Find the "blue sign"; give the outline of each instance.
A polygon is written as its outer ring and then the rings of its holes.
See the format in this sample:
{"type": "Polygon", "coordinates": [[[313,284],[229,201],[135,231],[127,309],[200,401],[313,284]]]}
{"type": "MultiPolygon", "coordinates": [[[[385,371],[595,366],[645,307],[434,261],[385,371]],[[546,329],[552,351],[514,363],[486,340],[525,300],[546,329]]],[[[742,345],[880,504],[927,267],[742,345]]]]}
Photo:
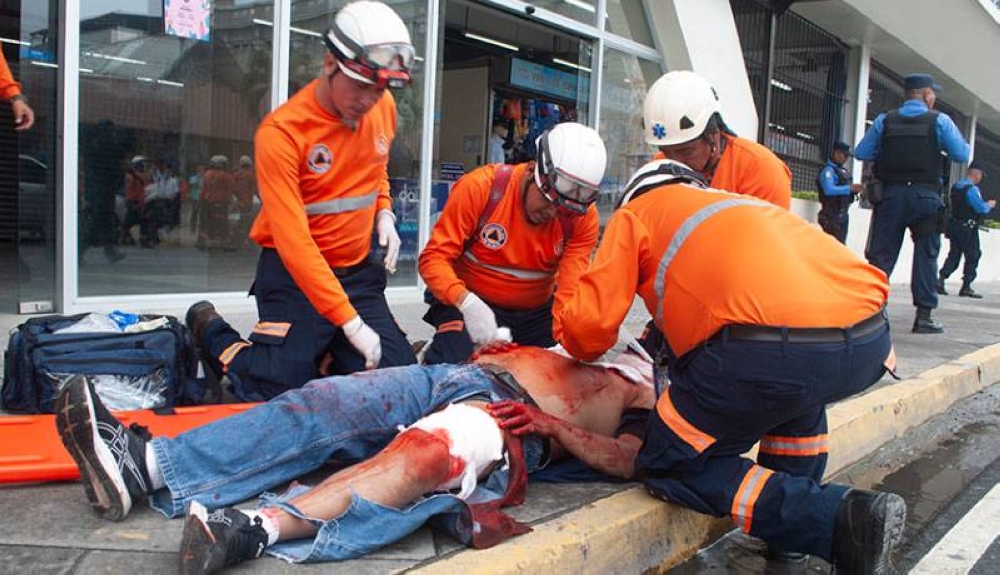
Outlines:
{"type": "Polygon", "coordinates": [[[519,87],[543,94],[554,96],[565,100],[585,102],[589,100],[589,77],[575,74],[516,58],[511,58],[510,84],[519,87]]]}

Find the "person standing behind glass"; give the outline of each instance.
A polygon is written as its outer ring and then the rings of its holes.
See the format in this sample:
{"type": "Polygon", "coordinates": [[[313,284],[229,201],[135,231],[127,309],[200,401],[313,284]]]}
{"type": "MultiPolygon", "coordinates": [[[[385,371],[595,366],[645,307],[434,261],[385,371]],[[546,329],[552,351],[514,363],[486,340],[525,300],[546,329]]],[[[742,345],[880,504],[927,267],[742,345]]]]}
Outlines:
{"type": "Polygon", "coordinates": [[[818,221],[822,229],[842,243],[846,243],[849,221],[848,208],[861,188],[860,184],[852,184],[850,172],[844,166],[845,162],[851,157],[851,149],[849,144],[839,140],[834,143],[830,158],[825,166],[820,171],[817,180],[819,199],[822,207],[818,215],[818,221]]]}
{"type": "Polygon", "coordinates": [[[493,164],[501,164],[505,163],[505,154],[504,147],[508,131],[505,120],[497,119],[492,122],[491,135],[489,142],[489,159],[488,163],[493,164]]]}
{"type": "Polygon", "coordinates": [[[24,131],[29,129],[34,125],[35,115],[26,98],[21,92],[21,86],[13,77],[7,62],[0,50],[0,96],[10,102],[13,114],[16,131],[24,131]]]}
{"type": "Polygon", "coordinates": [[[957,268],[964,255],[963,282],[959,296],[980,299],[984,297],[972,289],[971,285],[977,275],[977,269],[981,254],[979,228],[982,218],[996,206],[996,200],[983,201],[978,185],[986,174],[981,162],[975,161],[970,164],[967,173],[967,177],[960,180],[952,187],[950,193],[952,212],[946,234],[950,241],[949,253],[941,269],[937,286],[937,294],[948,295],[945,286],[945,281],[957,268]]]}
{"type": "Polygon", "coordinates": [[[381,2],[355,1],[341,8],[324,38],[326,46],[321,75],[264,119],[255,137],[254,159],[262,207],[249,236],[263,248],[252,288],[261,320],[246,341],[217,313],[210,301],[193,304],[185,317],[212,375],[228,374],[237,396],[244,400],[267,399],[288,389],[299,387],[319,374],[319,362],[330,354],[332,375],[416,363],[413,351],[391,314],[385,296],[387,272],[394,272],[400,248],[387,171],[390,148],[396,132],[396,104],[388,88],[408,87],[415,54],[406,25],[391,8],[381,2]],[[379,266],[370,259],[373,231],[386,254],[379,266]]]}
{"type": "Polygon", "coordinates": [[[941,196],[943,169],[941,153],[945,152],[952,162],[966,162],[970,154],[970,147],[950,117],[933,109],[939,87],[929,74],[910,74],[904,80],[906,102],[898,109],[879,115],[856,147],[855,155],[859,160],[875,162],[874,173],[878,183],[874,196],[869,191],[869,199],[874,206],[866,251],[867,260],[890,276],[896,263],[906,229],[910,229],[914,244],[911,290],[916,313],[912,331],[916,333],[942,333],[945,328],[930,315],[938,305],[937,282],[937,261],[941,245],[939,218],[944,205],[941,196]]]}

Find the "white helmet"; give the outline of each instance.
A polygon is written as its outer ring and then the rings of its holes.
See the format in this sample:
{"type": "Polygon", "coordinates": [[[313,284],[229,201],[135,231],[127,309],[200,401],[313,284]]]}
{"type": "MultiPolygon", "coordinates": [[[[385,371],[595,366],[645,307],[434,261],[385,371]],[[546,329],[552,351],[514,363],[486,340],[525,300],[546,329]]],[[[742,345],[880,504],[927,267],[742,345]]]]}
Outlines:
{"type": "Polygon", "coordinates": [[[369,0],[360,0],[346,5],[336,14],[333,25],[324,37],[325,44],[337,59],[340,69],[348,76],[358,81],[383,87],[400,88],[407,86],[410,81],[410,70],[416,55],[406,26],[400,17],[386,4],[369,0]]]}
{"type": "Polygon", "coordinates": [[[647,143],[656,146],[664,146],[682,144],[696,139],[702,135],[713,115],[722,113],[719,98],[715,90],[707,80],[691,71],[680,70],[669,72],[660,77],[650,88],[645,99],[643,109],[644,130],[647,143]]]}
{"type": "Polygon", "coordinates": [[[701,174],[691,169],[682,163],[672,160],[664,159],[649,162],[639,168],[626,185],[617,207],[622,206],[635,197],[652,189],[667,185],[680,183],[692,185],[701,188],[707,187],[701,174]]]}
{"type": "Polygon", "coordinates": [[[593,129],[578,123],[569,122],[559,124],[543,133],[536,141],[537,152],[534,176],[539,189],[548,200],[574,213],[583,214],[597,198],[606,167],[607,157],[605,146],[599,134],[593,129]]]}

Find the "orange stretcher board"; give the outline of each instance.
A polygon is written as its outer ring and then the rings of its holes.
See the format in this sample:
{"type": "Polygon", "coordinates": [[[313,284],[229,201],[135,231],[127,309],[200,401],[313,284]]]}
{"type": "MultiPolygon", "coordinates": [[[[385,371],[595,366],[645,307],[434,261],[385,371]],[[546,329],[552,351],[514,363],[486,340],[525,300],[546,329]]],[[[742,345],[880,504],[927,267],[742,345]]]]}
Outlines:
{"type": "MultiPolygon", "coordinates": [[[[79,472],[75,463],[65,449],[57,432],[54,415],[0,415],[0,484],[11,483],[71,480],[79,478],[79,472]]],[[[134,422],[147,427],[153,436],[173,437],[185,431],[252,408],[255,403],[174,407],[174,414],[160,415],[150,410],[121,411],[113,413],[126,427],[134,422]]]]}

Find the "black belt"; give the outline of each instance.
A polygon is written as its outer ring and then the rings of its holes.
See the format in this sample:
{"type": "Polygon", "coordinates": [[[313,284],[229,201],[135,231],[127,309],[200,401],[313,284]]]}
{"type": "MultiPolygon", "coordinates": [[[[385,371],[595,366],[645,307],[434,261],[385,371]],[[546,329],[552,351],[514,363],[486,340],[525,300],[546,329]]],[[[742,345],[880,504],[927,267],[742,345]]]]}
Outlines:
{"type": "Polygon", "coordinates": [[[846,328],[783,328],[779,327],[735,324],[726,326],[710,338],[714,340],[725,339],[766,342],[813,343],[835,343],[866,336],[877,331],[887,324],[887,315],[884,308],[872,316],[846,328]]]}
{"type": "Polygon", "coordinates": [[[351,266],[345,267],[331,268],[336,277],[341,278],[345,278],[363,270],[369,266],[372,263],[366,258],[360,262],[351,266]]]}

